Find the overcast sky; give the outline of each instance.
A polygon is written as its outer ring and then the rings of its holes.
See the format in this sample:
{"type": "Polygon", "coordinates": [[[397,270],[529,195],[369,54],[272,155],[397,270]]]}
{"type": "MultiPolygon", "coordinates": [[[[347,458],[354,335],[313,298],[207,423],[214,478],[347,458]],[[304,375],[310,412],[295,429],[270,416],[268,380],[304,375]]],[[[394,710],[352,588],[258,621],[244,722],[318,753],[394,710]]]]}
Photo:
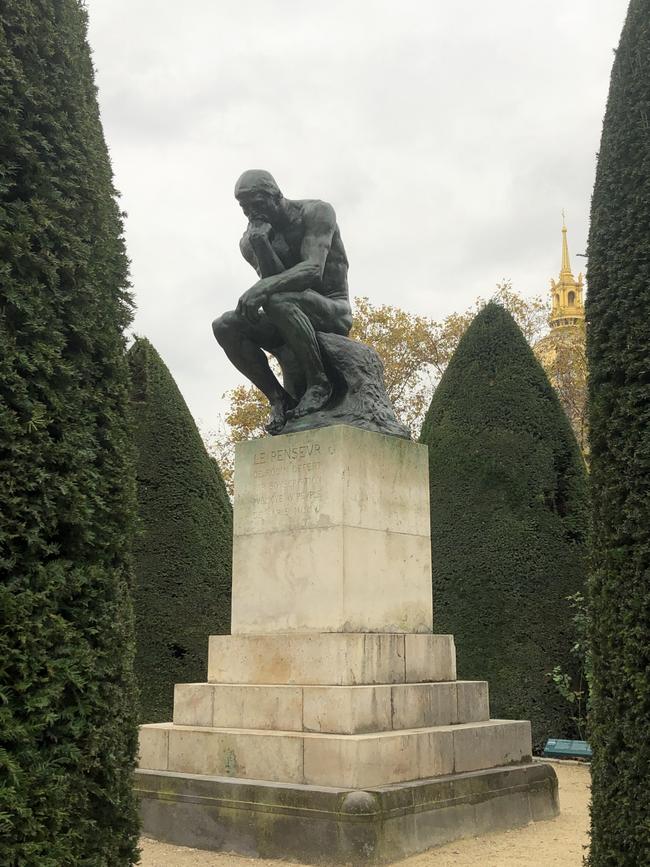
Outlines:
{"type": "Polygon", "coordinates": [[[213,427],[225,390],[245,380],[227,360],[211,334],[211,319],[234,306],[240,294],[257,280],[237,249],[246,222],[232,195],[235,180],[245,168],[268,168],[288,198],[320,198],[333,203],[350,260],[350,293],[440,318],[465,308],[479,295],[487,296],[504,276],[524,295],[544,294],[560,267],[561,209],[566,211],[573,271],[583,270],[589,207],[611,66],[628,0],[339,0],[183,0],[87,0],[103,124],[123,205],[136,304],[135,331],[153,342],[172,372],[199,425],[213,427]]]}

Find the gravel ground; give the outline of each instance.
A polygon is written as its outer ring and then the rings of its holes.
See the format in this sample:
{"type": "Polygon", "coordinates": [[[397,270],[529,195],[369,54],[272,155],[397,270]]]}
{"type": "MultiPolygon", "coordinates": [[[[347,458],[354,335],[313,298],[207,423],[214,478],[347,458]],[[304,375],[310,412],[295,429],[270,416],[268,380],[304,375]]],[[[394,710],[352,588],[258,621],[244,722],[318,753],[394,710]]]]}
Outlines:
{"type": "MultiPolygon", "coordinates": [[[[538,867],[580,867],[588,838],[589,769],[588,765],[555,763],[560,785],[561,815],[554,820],[532,824],[518,830],[462,840],[413,856],[400,862],[401,867],[538,867]]],[[[142,838],[142,867],[265,867],[279,867],[286,862],[242,858],[238,856],[201,851],[162,843],[142,838]]]]}

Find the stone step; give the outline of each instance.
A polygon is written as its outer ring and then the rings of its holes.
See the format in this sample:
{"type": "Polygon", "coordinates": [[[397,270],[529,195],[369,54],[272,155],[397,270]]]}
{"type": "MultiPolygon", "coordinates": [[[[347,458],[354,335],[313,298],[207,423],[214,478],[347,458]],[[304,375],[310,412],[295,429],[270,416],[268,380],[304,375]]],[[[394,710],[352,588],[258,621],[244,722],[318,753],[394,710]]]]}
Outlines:
{"type": "MultiPolygon", "coordinates": [[[[530,822],[551,819],[559,813],[557,777],[551,764],[533,762],[354,791],[343,788],[258,781],[138,769],[133,778],[141,812],[143,834],[179,846],[200,848],[228,853],[226,859],[192,857],[191,849],[185,856],[185,863],[233,864],[232,852],[263,864],[289,867],[293,863],[338,867],[342,865],[392,865],[422,850],[461,838],[527,826],[530,822]]],[[[433,852],[409,863],[432,866],[441,863],[433,852]]],[[[476,853],[474,865],[497,864],[494,860],[483,861],[480,847],[471,847],[476,853]]],[[[543,857],[530,856],[527,864],[547,863],[543,857]]],[[[514,863],[508,856],[498,864],[514,863]]],[[[558,831],[547,825],[546,834],[558,831]]],[[[237,862],[256,867],[254,861],[237,862]]],[[[443,856],[444,865],[453,862],[443,856]]]]}
{"type": "Polygon", "coordinates": [[[345,735],[181,726],[170,723],[143,725],[140,730],[140,768],[184,773],[358,789],[508,765],[529,760],[531,756],[530,723],[522,721],[491,721],[368,734],[345,735]]]}
{"type": "Polygon", "coordinates": [[[209,638],[208,682],[222,684],[359,685],[452,681],[456,679],[455,649],[453,636],[427,633],[332,633],[233,635],[216,635],[209,638]]]}
{"type": "Polygon", "coordinates": [[[192,683],[175,686],[173,722],[177,725],[353,734],[428,727],[489,720],[488,682],[453,681],[433,683],[354,686],[266,685],[192,683]]]}

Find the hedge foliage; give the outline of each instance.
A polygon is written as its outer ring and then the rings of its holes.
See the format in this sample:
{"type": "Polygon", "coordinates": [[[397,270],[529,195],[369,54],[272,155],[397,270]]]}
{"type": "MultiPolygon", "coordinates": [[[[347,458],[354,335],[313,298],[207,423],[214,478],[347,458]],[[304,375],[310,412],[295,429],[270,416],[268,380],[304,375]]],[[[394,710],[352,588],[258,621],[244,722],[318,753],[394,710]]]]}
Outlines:
{"type": "Polygon", "coordinates": [[[632,0],[614,62],[593,195],[588,249],[587,350],[590,373],[589,392],[592,499],[594,516],[590,586],[591,647],[594,678],[590,740],[594,751],[592,767],[592,840],[590,862],[592,866],[650,864],[650,1],[632,0]]]}
{"type": "Polygon", "coordinates": [[[132,318],[122,226],[98,110],[83,7],[77,0],[3,0],[0,10],[0,510],[0,863],[9,867],[64,867],[68,865],[119,867],[135,861],[138,824],[131,783],[138,734],[133,672],[133,628],[130,598],[130,549],[135,513],[135,493],[128,411],[128,376],[122,331],[132,318]]]}
{"type": "Polygon", "coordinates": [[[229,632],[232,546],[232,508],[216,461],[209,456],[187,406],[167,367],[149,340],[139,338],[129,350],[137,459],[138,500],[141,529],[135,545],[135,588],[134,597],[137,642],[136,671],[140,687],[142,720],[148,722],[171,720],[174,683],[206,681],[208,635],[229,632]]]}
{"type": "Polygon", "coordinates": [[[421,441],[429,445],[433,587],[435,631],[455,634],[460,678],[489,680],[492,716],[532,720],[534,747],[539,748],[549,736],[562,736],[571,732],[570,710],[546,675],[559,663],[568,672],[576,668],[569,651],[572,643],[571,611],[565,597],[583,588],[586,517],[586,481],[583,461],[568,421],[547,378],[510,313],[492,301],[477,315],[461,340],[434,395],[423,426],[421,441]]]}

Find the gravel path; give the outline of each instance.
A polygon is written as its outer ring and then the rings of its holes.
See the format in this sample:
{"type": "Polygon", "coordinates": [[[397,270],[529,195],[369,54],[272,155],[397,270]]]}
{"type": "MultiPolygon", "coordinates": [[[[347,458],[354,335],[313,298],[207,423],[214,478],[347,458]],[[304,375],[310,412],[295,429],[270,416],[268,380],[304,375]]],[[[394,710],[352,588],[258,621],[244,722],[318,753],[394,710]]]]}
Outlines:
{"type": "MultiPolygon", "coordinates": [[[[518,830],[457,841],[401,861],[401,867],[539,867],[581,867],[584,849],[588,842],[589,767],[586,765],[555,763],[560,785],[561,815],[552,821],[535,823],[518,830]]],[[[265,867],[280,867],[284,862],[245,858],[190,849],[143,839],[141,867],[265,867]]]]}

